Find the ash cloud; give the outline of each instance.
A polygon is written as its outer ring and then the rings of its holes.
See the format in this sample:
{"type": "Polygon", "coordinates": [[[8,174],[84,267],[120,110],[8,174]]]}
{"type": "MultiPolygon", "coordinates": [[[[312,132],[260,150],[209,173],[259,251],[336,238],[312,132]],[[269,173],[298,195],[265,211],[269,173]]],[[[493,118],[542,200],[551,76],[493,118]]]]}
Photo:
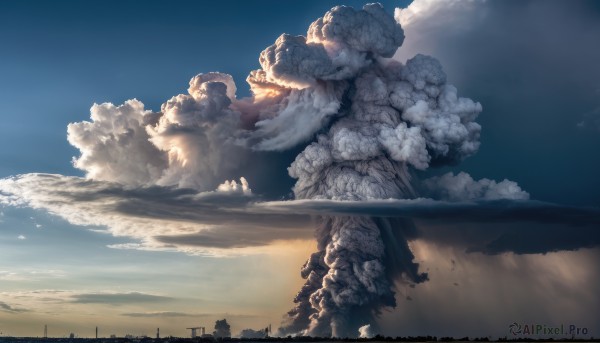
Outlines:
{"type": "MultiPolygon", "coordinates": [[[[297,180],[294,190],[295,199],[326,199],[348,201],[383,199],[408,199],[417,197],[418,191],[412,178],[414,169],[424,170],[432,166],[456,163],[478,151],[481,126],[474,121],[483,108],[479,103],[458,96],[456,88],[446,83],[446,76],[439,62],[432,57],[418,54],[404,64],[384,59],[392,56],[403,43],[403,29],[379,5],[374,4],[357,11],[346,7],[336,7],[314,22],[309,29],[306,40],[295,41],[306,49],[312,49],[313,42],[321,43],[330,57],[341,51],[351,58],[343,58],[336,74],[308,73],[310,78],[342,88],[343,105],[334,118],[296,158],[288,170],[290,175],[297,180]],[[360,28],[366,25],[374,28],[363,32],[376,33],[384,27],[390,36],[365,37],[370,40],[366,45],[360,28]]],[[[364,325],[375,325],[375,319],[384,308],[395,307],[394,279],[409,283],[419,283],[428,280],[427,274],[420,272],[403,234],[413,224],[407,221],[392,222],[386,218],[341,216],[321,218],[317,232],[318,252],[314,253],[303,268],[302,275],[307,281],[294,300],[296,305],[280,330],[282,334],[295,333],[317,336],[357,336],[358,328],[364,325]],[[387,260],[394,255],[395,263],[387,260]],[[388,254],[394,246],[394,254],[388,254]]],[[[298,78],[297,68],[283,68],[280,74],[270,77],[288,80],[298,78]]],[[[312,81],[299,86],[304,89],[311,88],[312,81]]],[[[296,50],[286,50],[290,55],[296,50]]]]}
{"type": "Polygon", "coordinates": [[[550,203],[530,200],[485,200],[448,202],[424,198],[417,199],[392,199],[357,201],[315,200],[273,201],[253,204],[253,211],[268,213],[290,213],[320,215],[366,216],[400,218],[427,219],[443,221],[481,223],[489,223],[498,222],[502,223],[519,222],[553,223],[575,227],[592,226],[600,224],[600,209],[595,207],[579,207],[559,205],[550,203]]]}
{"type": "MultiPolygon", "coordinates": [[[[505,253],[526,254],[542,254],[558,251],[570,251],[588,248],[596,248],[600,246],[600,232],[596,229],[600,224],[600,209],[595,207],[585,208],[559,205],[531,200],[476,200],[452,202],[427,199],[420,199],[355,201],[303,200],[283,202],[272,202],[257,204],[263,210],[277,212],[305,213],[315,215],[342,216],[362,216],[386,218],[378,224],[386,234],[397,236],[386,239],[386,250],[396,257],[410,253],[404,245],[404,241],[422,240],[434,242],[441,246],[450,246],[472,253],[482,253],[493,255],[505,253]]],[[[414,279],[418,272],[418,265],[402,259],[396,260],[387,258],[386,265],[391,272],[405,271],[414,279]],[[400,269],[393,266],[400,264],[400,269]]],[[[398,279],[401,275],[394,274],[393,279],[398,279]]],[[[402,258],[411,258],[410,254],[402,258]]]]}

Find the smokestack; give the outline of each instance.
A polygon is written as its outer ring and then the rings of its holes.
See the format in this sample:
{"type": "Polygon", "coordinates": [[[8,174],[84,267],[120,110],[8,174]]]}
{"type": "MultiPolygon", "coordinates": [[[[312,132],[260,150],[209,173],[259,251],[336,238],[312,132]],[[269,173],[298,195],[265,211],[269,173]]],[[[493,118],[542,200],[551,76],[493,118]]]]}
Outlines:
{"type": "Polygon", "coordinates": [[[160,337],[160,330],[161,329],[157,328],[156,339],[159,339],[160,337]]]}
{"type": "Polygon", "coordinates": [[[98,339],[98,328],[96,325],[95,334],[95,338],[98,339]]]}

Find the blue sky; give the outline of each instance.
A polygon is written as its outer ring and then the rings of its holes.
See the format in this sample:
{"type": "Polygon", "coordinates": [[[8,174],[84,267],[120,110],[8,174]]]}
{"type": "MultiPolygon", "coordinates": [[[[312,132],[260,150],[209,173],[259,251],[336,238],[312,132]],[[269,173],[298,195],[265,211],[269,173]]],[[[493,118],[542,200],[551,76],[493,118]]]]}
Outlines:
{"type": "MultiPolygon", "coordinates": [[[[417,180],[449,172],[468,172],[473,179],[512,180],[523,197],[479,206],[479,197],[446,210],[445,198],[433,203],[358,203],[355,208],[336,203],[295,203],[287,168],[306,143],[284,152],[247,153],[252,160],[237,175],[249,179],[252,195],[228,187],[223,194],[213,188],[193,191],[159,183],[142,187],[85,180],[85,172],[71,165],[81,152],[67,141],[67,124],[90,120],[90,106],[110,101],[117,106],[134,97],[155,113],[174,95],[187,93],[189,79],[197,74],[216,71],[231,74],[237,86],[237,99],[252,96],[246,78],[251,70],[260,69],[259,54],[282,34],[305,35],[309,25],[335,5],[364,6],[362,1],[56,1],[1,1],[0,6],[0,212],[0,331],[5,335],[40,336],[46,323],[52,336],[92,336],[94,327],[100,325],[102,334],[153,334],[157,326],[164,335],[187,336],[185,327],[200,325],[211,329],[215,320],[227,317],[234,335],[246,328],[278,326],[304,281],[297,270],[316,248],[310,215],[342,215],[352,211],[375,216],[398,210],[414,220],[419,233],[406,243],[421,271],[429,273],[430,280],[416,285],[395,279],[396,309],[386,309],[376,324],[384,335],[507,335],[506,325],[515,321],[554,325],[569,321],[588,328],[597,336],[600,298],[596,291],[600,278],[597,268],[599,237],[596,232],[600,202],[600,162],[597,151],[600,142],[600,49],[596,43],[600,31],[598,3],[586,1],[506,1],[433,3],[419,0],[413,3],[413,19],[403,23],[406,40],[393,58],[403,63],[419,52],[437,57],[459,94],[482,103],[480,152],[455,165],[412,172],[417,180]],[[31,173],[59,174],[51,177],[10,177],[31,173]],[[464,321],[456,319],[456,309],[461,311],[464,321]]],[[[412,1],[380,1],[390,15],[412,1]]]]}

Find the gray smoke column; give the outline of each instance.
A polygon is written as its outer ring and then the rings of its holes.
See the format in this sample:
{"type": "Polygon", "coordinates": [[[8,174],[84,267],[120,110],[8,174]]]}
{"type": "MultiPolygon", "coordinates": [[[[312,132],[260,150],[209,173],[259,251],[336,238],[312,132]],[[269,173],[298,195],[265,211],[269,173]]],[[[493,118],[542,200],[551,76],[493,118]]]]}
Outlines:
{"type": "MultiPolygon", "coordinates": [[[[258,95],[267,87],[287,97],[279,116],[259,115],[255,130],[249,140],[257,150],[284,150],[316,135],[316,139],[299,154],[288,170],[297,181],[293,191],[297,199],[330,199],[344,201],[397,198],[414,198],[418,195],[412,181],[411,169],[424,170],[431,166],[455,163],[476,152],[479,146],[480,126],[474,121],[481,110],[481,105],[469,99],[458,97],[456,88],[446,83],[446,77],[439,62],[432,57],[417,55],[404,65],[389,59],[403,43],[403,30],[379,4],[371,4],[358,11],[348,7],[335,7],[311,25],[306,38],[283,35],[260,55],[263,69],[250,74],[249,81],[258,95]],[[310,111],[317,98],[329,99],[328,106],[310,111]],[[307,109],[308,113],[284,113],[290,107],[307,109]],[[296,134],[287,134],[291,127],[296,134]]],[[[394,282],[401,280],[412,285],[427,280],[427,275],[420,272],[406,241],[415,230],[410,222],[376,218],[350,217],[322,217],[317,232],[318,249],[303,266],[301,274],[307,281],[295,299],[296,306],[290,311],[280,330],[280,334],[299,334],[315,336],[356,336],[364,325],[376,326],[375,318],[384,307],[395,307],[394,282]]]]}

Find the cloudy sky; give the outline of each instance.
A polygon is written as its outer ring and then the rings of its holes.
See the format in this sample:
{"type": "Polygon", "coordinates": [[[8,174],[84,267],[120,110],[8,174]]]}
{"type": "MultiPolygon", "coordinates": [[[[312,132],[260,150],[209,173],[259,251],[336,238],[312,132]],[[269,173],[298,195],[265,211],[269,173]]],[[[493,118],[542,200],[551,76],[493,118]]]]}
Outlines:
{"type": "Polygon", "coordinates": [[[41,336],[47,323],[50,336],[92,336],[97,325],[101,335],[152,335],[159,326],[163,335],[185,336],[190,325],[212,328],[216,319],[227,318],[235,336],[244,328],[282,327],[282,333],[359,335],[355,327],[370,324],[369,331],[386,335],[506,336],[511,323],[585,327],[596,338],[600,330],[600,248],[600,161],[597,150],[600,146],[600,6],[594,1],[381,1],[384,11],[359,1],[311,1],[131,2],[115,1],[69,2],[3,1],[0,10],[0,335],[41,336]],[[336,5],[349,5],[357,10],[326,12],[336,5]],[[299,270],[309,258],[304,270],[316,275],[304,280],[299,270]],[[311,305],[307,299],[318,296],[323,302],[311,305]],[[348,277],[342,264],[354,268],[348,277]],[[373,245],[356,246],[363,239],[373,245]]]}

